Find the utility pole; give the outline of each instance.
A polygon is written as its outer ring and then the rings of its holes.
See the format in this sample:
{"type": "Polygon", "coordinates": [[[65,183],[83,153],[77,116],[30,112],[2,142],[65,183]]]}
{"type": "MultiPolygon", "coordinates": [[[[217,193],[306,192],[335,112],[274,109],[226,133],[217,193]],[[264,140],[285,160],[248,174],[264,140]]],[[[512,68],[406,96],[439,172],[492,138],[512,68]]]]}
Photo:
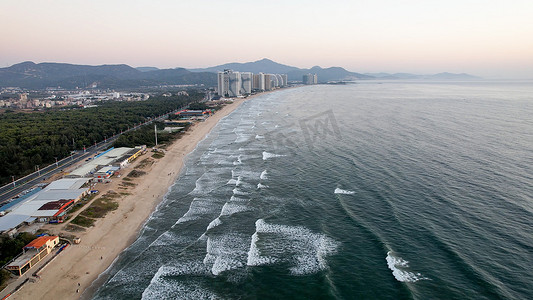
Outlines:
{"type": "Polygon", "coordinates": [[[14,176],[12,176],[13,187],[16,187],[14,176]]]}
{"type": "Polygon", "coordinates": [[[56,164],[56,168],[58,168],[58,161],[56,156],[55,158],[56,164]]]}
{"type": "Polygon", "coordinates": [[[155,146],[157,147],[158,144],[157,139],[157,128],[155,124],[154,123],[155,138],[155,146]]]}

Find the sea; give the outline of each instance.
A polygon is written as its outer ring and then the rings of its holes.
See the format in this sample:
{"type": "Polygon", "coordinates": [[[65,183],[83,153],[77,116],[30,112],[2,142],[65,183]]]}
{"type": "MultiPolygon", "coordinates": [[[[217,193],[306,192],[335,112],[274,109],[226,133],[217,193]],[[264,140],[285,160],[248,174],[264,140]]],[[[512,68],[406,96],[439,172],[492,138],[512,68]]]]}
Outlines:
{"type": "Polygon", "coordinates": [[[507,81],[438,82],[432,81],[362,81],[353,84],[306,86],[276,91],[250,99],[221,121],[187,158],[181,174],[144,226],[135,242],[123,252],[100,278],[101,285],[92,296],[96,299],[533,299],[533,81],[507,81]]]}

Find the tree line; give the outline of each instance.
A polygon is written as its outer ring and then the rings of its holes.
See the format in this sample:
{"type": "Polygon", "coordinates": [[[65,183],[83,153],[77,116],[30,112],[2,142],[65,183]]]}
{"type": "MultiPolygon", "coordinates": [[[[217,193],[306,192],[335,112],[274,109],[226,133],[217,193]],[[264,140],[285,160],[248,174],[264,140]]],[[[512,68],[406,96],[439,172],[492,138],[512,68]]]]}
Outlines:
{"type": "Polygon", "coordinates": [[[162,96],[153,97],[145,101],[128,102],[114,101],[104,101],[95,103],[97,107],[84,109],[52,110],[31,113],[15,112],[0,114],[0,185],[8,183],[12,180],[12,176],[19,178],[35,171],[36,166],[43,167],[70,155],[72,150],[80,150],[121,132],[127,130],[135,125],[176,109],[182,108],[203,98],[204,94],[200,92],[189,92],[188,96],[183,95],[166,97],[162,96]]]}

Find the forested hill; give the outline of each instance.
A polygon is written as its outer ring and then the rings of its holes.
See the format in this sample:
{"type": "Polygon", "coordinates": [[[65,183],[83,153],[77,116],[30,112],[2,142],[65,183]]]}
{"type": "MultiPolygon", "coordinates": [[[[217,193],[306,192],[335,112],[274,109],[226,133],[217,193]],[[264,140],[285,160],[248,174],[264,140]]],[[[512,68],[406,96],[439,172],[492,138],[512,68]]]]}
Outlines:
{"type": "Polygon", "coordinates": [[[216,74],[205,72],[195,73],[182,68],[168,69],[155,69],[150,71],[144,72],[124,64],[114,65],[102,65],[98,66],[80,65],[61,63],[42,63],[36,64],[32,62],[24,62],[4,68],[0,68],[0,87],[16,87],[34,89],[43,89],[49,87],[60,87],[68,89],[92,87],[95,83],[98,88],[111,88],[115,89],[141,87],[142,86],[200,84],[208,86],[212,86],[216,85],[216,74]]]}
{"type": "Polygon", "coordinates": [[[17,178],[33,172],[36,165],[44,166],[55,162],[55,156],[59,159],[69,156],[71,150],[80,149],[103,140],[105,136],[109,137],[136,124],[143,122],[148,118],[154,117],[182,107],[203,98],[204,93],[189,92],[189,96],[155,97],[145,101],[133,102],[121,102],[109,101],[97,103],[98,107],[85,109],[59,110],[35,113],[22,113],[8,112],[0,115],[0,185],[10,182],[12,174],[17,178]]]}

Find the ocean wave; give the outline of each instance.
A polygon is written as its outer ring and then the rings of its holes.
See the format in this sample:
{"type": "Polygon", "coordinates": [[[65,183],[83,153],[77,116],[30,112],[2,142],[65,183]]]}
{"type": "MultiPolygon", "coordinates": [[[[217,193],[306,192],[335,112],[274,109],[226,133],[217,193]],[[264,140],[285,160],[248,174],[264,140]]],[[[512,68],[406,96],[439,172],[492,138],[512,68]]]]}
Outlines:
{"type": "Polygon", "coordinates": [[[224,204],[220,214],[222,216],[229,216],[240,212],[249,211],[250,209],[248,206],[236,203],[227,202],[229,203],[224,204]]]}
{"type": "Polygon", "coordinates": [[[175,225],[198,219],[203,216],[207,214],[214,213],[216,208],[212,200],[205,199],[201,198],[194,198],[189,207],[188,211],[180,218],[178,220],[175,225]]]}
{"type": "Polygon", "coordinates": [[[264,170],[260,175],[260,179],[262,180],[266,180],[267,178],[267,174],[268,176],[267,170],[264,170]]]}
{"type": "Polygon", "coordinates": [[[196,282],[192,281],[183,282],[174,280],[175,276],[192,275],[204,275],[208,274],[208,271],[204,265],[198,262],[189,262],[178,265],[180,267],[168,266],[161,266],[156,273],[148,286],[142,293],[142,299],[215,299],[216,295],[196,282]]]}
{"type": "Polygon", "coordinates": [[[266,185],[264,185],[260,183],[258,183],[257,188],[258,189],[264,189],[269,187],[266,185]]]}
{"type": "Polygon", "coordinates": [[[233,194],[236,195],[249,195],[249,193],[248,192],[244,192],[238,189],[239,188],[234,188],[233,190],[233,194]]]}
{"type": "Polygon", "coordinates": [[[334,191],[335,194],[355,194],[355,192],[353,191],[345,190],[338,188],[337,187],[334,191]]]}
{"type": "Polygon", "coordinates": [[[248,242],[247,237],[242,234],[232,233],[228,233],[228,234],[209,236],[207,242],[206,249],[207,253],[203,261],[204,265],[211,266],[211,273],[216,276],[225,271],[241,268],[246,265],[247,249],[246,245],[248,242]]]}
{"type": "Polygon", "coordinates": [[[218,216],[217,218],[210,222],[207,228],[207,231],[222,224],[222,222],[219,218],[218,216]]]}
{"type": "Polygon", "coordinates": [[[257,266],[271,264],[279,262],[289,263],[292,267],[288,268],[293,275],[302,275],[311,274],[327,268],[327,264],[326,257],[336,252],[339,243],[323,234],[315,233],[305,227],[271,224],[266,223],[263,219],[256,220],[256,231],[252,237],[251,245],[248,252],[247,265],[252,266],[257,266]],[[257,242],[262,239],[261,248],[257,242]]]}
{"type": "Polygon", "coordinates": [[[275,154],[264,151],[262,154],[263,154],[263,160],[265,160],[276,157],[282,157],[286,155],[283,155],[275,154]]]}
{"type": "Polygon", "coordinates": [[[415,282],[421,280],[425,280],[429,279],[425,277],[420,273],[416,273],[408,271],[407,270],[409,267],[408,261],[405,260],[398,256],[394,256],[392,251],[388,251],[386,259],[388,267],[392,272],[397,281],[404,282],[415,282]]]}

